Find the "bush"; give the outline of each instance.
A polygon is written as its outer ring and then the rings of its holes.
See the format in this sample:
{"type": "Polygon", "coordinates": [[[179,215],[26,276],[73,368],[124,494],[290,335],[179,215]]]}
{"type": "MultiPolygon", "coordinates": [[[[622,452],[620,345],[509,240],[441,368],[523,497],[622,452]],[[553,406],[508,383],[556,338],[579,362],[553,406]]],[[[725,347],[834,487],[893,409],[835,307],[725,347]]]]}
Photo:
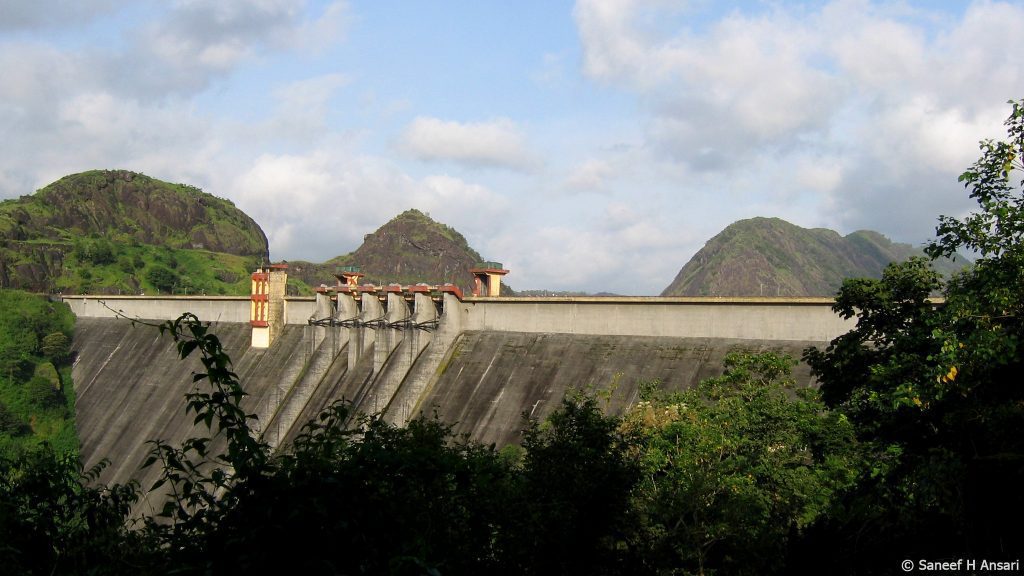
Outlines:
{"type": "Polygon", "coordinates": [[[34,376],[24,387],[25,398],[31,405],[46,410],[64,407],[65,402],[65,398],[61,391],[52,384],[46,377],[40,376],[34,376]]]}
{"type": "Polygon", "coordinates": [[[55,364],[60,364],[67,360],[70,354],[71,341],[63,332],[55,332],[49,334],[43,338],[40,344],[39,351],[43,356],[49,359],[55,364]]]}
{"type": "Polygon", "coordinates": [[[31,429],[29,425],[10,411],[6,405],[0,402],[0,433],[4,434],[8,434],[12,436],[23,436],[31,433],[31,429]]]}
{"type": "Polygon", "coordinates": [[[150,268],[145,275],[147,282],[160,291],[171,292],[179,280],[178,274],[162,266],[157,265],[150,268]]]}

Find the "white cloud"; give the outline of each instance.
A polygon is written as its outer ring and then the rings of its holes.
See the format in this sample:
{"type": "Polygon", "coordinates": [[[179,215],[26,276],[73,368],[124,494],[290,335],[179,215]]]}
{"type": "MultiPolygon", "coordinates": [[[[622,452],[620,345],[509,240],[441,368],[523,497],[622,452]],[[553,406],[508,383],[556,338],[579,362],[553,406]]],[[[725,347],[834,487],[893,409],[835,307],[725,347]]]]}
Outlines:
{"type": "Polygon", "coordinates": [[[4,0],[0,5],[0,31],[8,30],[57,28],[73,25],[80,25],[108,13],[117,6],[130,3],[124,0],[75,0],[71,2],[64,0],[4,0]]]}
{"type": "Polygon", "coordinates": [[[342,0],[332,2],[319,12],[307,10],[305,0],[245,0],[229,2],[214,0],[181,0],[157,17],[127,33],[128,48],[95,67],[106,71],[109,76],[123,81],[121,90],[141,98],[155,99],[172,95],[191,95],[205,90],[213,83],[228,77],[240,66],[271,54],[293,51],[315,51],[342,40],[347,22],[348,4],[342,0]]]}
{"type": "Polygon", "coordinates": [[[616,170],[608,161],[590,159],[573,168],[563,185],[571,190],[582,191],[601,191],[605,189],[607,180],[615,176],[616,170]]]}
{"type": "Polygon", "coordinates": [[[638,3],[625,1],[587,0],[578,2],[575,13],[584,46],[585,72],[603,81],[621,84],[641,94],[654,113],[649,134],[651,141],[673,157],[698,169],[725,170],[738,164],[734,161],[754,150],[788,145],[804,135],[822,133],[836,104],[839,85],[833,75],[814,62],[815,51],[822,39],[815,36],[809,23],[778,12],[754,17],[733,13],[700,32],[688,30],[665,39],[631,26],[645,9],[638,3]]]}
{"type": "Polygon", "coordinates": [[[482,249],[482,242],[501,224],[500,217],[508,203],[503,197],[483,186],[445,175],[428,176],[421,179],[412,178],[398,167],[380,158],[355,154],[349,151],[318,149],[305,154],[260,156],[227,186],[230,196],[265,229],[272,246],[272,257],[277,258],[323,261],[357,248],[365,236],[404,210],[414,208],[430,213],[434,219],[453,226],[465,235],[473,246],[482,249]]]}
{"type": "Polygon", "coordinates": [[[818,206],[820,220],[846,228],[871,227],[903,239],[920,241],[934,229],[935,211],[960,212],[969,202],[955,178],[977,155],[975,143],[983,137],[998,137],[1008,98],[1018,97],[1024,82],[1024,62],[1018,57],[1024,48],[1024,7],[1012,2],[972,2],[962,17],[934,10],[933,6],[856,0],[837,0],[816,8],[784,4],[769,4],[760,12],[735,12],[712,18],[683,9],[630,0],[578,0],[574,14],[583,49],[583,72],[593,79],[635,94],[647,119],[647,146],[685,168],[683,174],[707,174],[704,180],[739,197],[738,206],[759,203],[765,198],[801,198],[803,214],[811,201],[818,206]],[[757,169],[776,176],[760,179],[748,177],[757,169]]]}
{"type": "Polygon", "coordinates": [[[587,289],[629,294],[657,294],[669,283],[680,267],[679,254],[695,248],[696,236],[686,231],[676,229],[675,224],[645,210],[614,201],[604,206],[593,220],[574,218],[561,223],[526,225],[520,221],[507,226],[489,245],[489,249],[512,272],[506,280],[513,288],[540,288],[552,290],[576,290],[587,289]]]}
{"type": "Polygon", "coordinates": [[[469,166],[491,166],[521,170],[530,168],[535,162],[526,149],[525,138],[518,126],[509,119],[500,118],[483,122],[462,123],[429,117],[417,117],[406,129],[402,136],[400,144],[405,151],[422,160],[435,161],[449,161],[469,166]]]}
{"type": "Polygon", "coordinates": [[[338,90],[350,83],[346,77],[338,73],[331,73],[286,84],[276,89],[273,94],[276,106],[270,117],[256,128],[255,132],[266,141],[278,141],[289,140],[300,143],[313,143],[330,132],[330,117],[332,110],[332,102],[338,90]]]}
{"type": "MultiPolygon", "coordinates": [[[[13,35],[0,38],[0,67],[5,79],[0,84],[0,130],[18,137],[0,139],[0,197],[23,194],[69,173],[92,168],[125,168],[152,172],[164,178],[181,178],[203,187],[226,179],[220,174],[239,165],[239,159],[252,154],[256,141],[265,143],[272,137],[300,139],[324,135],[331,94],[346,81],[339,74],[328,74],[282,87],[277,93],[276,114],[241,128],[231,115],[209,116],[192,98],[216,79],[226,78],[244,64],[261,55],[308,49],[340,39],[347,16],[347,3],[336,2],[306,11],[302,0],[256,0],[244,2],[183,1],[139,10],[135,26],[116,28],[122,36],[105,48],[56,42],[51,34],[13,35]]],[[[44,1],[38,5],[4,3],[2,10],[19,14],[24,27],[50,25],[33,21],[54,3],[44,1]]],[[[117,7],[118,2],[81,2],[68,12],[95,17],[117,7]]]]}

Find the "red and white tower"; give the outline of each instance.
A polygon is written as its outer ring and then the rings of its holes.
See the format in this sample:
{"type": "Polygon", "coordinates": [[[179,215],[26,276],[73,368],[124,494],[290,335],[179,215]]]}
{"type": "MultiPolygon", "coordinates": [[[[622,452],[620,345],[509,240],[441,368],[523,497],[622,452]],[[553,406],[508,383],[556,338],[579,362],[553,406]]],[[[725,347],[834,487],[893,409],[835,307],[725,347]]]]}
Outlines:
{"type": "Polygon", "coordinates": [[[252,328],[251,346],[257,348],[265,348],[269,347],[278,330],[284,326],[285,298],[285,290],[287,282],[287,264],[273,264],[259,269],[252,274],[250,323],[252,328]]]}

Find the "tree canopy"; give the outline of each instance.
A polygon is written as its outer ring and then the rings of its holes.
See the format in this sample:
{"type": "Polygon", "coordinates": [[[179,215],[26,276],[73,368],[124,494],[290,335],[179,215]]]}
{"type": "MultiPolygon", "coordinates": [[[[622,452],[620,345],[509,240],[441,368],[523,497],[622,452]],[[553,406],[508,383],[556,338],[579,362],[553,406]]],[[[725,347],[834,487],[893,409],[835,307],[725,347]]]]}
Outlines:
{"type": "Polygon", "coordinates": [[[964,250],[980,255],[971,268],[952,278],[943,288],[944,302],[932,302],[929,297],[939,286],[938,278],[922,259],[889,266],[881,280],[848,280],[840,291],[834,308],[840,315],[858,318],[857,328],[833,341],[826,350],[811,350],[806,357],[819,379],[826,403],[851,417],[872,467],[845,503],[851,557],[895,558],[915,552],[953,556],[968,553],[1001,557],[1024,548],[1019,520],[1024,514],[1024,500],[1019,489],[1024,479],[1024,389],[1021,385],[1021,313],[1024,302],[1024,204],[1020,173],[1024,151],[1024,101],[1014,102],[1007,122],[1008,140],[981,142],[982,157],[960,177],[977,203],[977,210],[964,218],[940,217],[936,238],[925,250],[931,257],[948,256],[964,250]]]}

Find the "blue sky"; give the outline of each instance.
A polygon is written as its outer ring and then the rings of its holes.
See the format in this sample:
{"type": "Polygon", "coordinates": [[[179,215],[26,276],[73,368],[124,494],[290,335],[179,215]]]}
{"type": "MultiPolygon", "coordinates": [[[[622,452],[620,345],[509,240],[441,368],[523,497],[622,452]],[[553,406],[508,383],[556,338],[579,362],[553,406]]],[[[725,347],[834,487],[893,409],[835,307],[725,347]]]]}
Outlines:
{"type": "Polygon", "coordinates": [[[1020,2],[889,2],[857,0],[806,2],[619,0],[500,2],[436,2],[269,0],[227,1],[5,0],[0,9],[0,198],[27,194],[66,174],[97,168],[124,168],[191,185],[232,200],[259,222],[269,236],[272,258],[321,261],[357,248],[363,236],[407,208],[418,208],[461,231],[484,257],[506,263],[512,287],[658,294],[705,241],[736,219],[776,215],[801,226],[830,228],[845,234],[864,227],[916,245],[931,237],[938,214],[961,215],[972,207],[956,176],[976,158],[979,139],[1001,137],[1008,99],[1024,97],[1024,5],[1020,2]]]}

